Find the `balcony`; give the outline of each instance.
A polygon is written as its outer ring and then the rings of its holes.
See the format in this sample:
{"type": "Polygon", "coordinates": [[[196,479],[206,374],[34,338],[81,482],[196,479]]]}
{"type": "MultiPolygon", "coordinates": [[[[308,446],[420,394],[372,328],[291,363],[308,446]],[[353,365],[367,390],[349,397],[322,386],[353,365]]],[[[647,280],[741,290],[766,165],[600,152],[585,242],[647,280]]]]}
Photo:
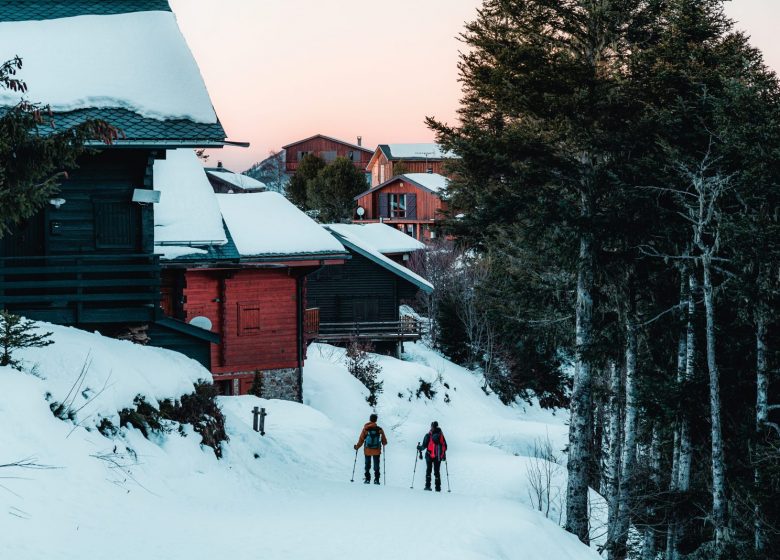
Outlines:
{"type": "Polygon", "coordinates": [[[415,341],[421,338],[421,329],[417,320],[408,316],[403,316],[397,321],[373,322],[351,322],[319,323],[319,333],[313,338],[319,341],[341,342],[355,339],[375,342],[386,341],[415,341]]]}
{"type": "Polygon", "coordinates": [[[153,321],[160,302],[160,275],[159,256],[147,254],[111,255],[96,255],[39,256],[35,257],[0,257],[0,306],[29,318],[64,324],[95,323],[127,323],[153,321]]]}

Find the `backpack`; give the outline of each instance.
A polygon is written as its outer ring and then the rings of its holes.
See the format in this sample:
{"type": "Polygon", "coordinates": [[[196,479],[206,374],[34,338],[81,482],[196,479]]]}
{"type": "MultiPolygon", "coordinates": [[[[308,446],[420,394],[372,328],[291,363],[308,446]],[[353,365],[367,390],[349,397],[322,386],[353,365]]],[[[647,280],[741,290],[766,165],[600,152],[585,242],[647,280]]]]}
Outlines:
{"type": "Polygon", "coordinates": [[[427,452],[431,459],[438,460],[440,461],[445,459],[447,446],[442,432],[437,432],[435,433],[431,431],[429,434],[429,440],[427,448],[427,452]]]}
{"type": "Polygon", "coordinates": [[[380,429],[377,427],[367,429],[367,434],[365,440],[365,447],[368,449],[377,449],[381,448],[381,440],[380,429]]]}

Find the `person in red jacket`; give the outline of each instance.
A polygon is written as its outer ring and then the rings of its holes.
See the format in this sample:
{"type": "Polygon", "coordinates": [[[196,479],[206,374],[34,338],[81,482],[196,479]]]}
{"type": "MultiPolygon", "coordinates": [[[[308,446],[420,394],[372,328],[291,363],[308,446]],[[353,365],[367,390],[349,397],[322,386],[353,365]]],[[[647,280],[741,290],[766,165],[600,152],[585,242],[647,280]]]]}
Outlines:
{"type": "Polygon", "coordinates": [[[362,430],[357,443],[354,447],[356,451],[362,446],[364,446],[365,465],[365,476],[364,483],[369,484],[371,480],[370,475],[371,463],[373,459],[374,480],[374,484],[380,484],[380,457],[384,446],[388,445],[384,430],[376,424],[378,417],[376,414],[371,414],[369,422],[365,424],[362,430]]]}
{"type": "Polygon", "coordinates": [[[421,455],[423,449],[426,453],[425,457],[426,463],[426,482],[424,490],[431,491],[431,478],[432,470],[435,477],[435,491],[441,492],[441,473],[440,475],[441,462],[446,459],[447,444],[443,433],[439,426],[437,420],[431,423],[431,429],[424,437],[421,445],[417,447],[421,455]]]}

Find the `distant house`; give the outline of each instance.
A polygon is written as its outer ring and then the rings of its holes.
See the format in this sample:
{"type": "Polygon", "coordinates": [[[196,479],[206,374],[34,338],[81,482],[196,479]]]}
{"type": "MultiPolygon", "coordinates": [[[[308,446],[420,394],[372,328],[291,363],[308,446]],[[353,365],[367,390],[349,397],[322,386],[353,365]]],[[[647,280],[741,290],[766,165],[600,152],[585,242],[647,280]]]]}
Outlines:
{"type": "Polygon", "coordinates": [[[394,176],[406,173],[431,173],[444,174],[444,162],[457,156],[451,152],[444,151],[437,143],[409,143],[407,144],[380,144],[373,153],[366,167],[371,176],[371,187],[376,187],[394,176]]]}
{"type": "Polygon", "coordinates": [[[205,168],[208,179],[216,193],[230,193],[261,192],[267,190],[266,185],[262,182],[245,174],[236,173],[223,167],[220,161],[217,167],[209,167],[205,168]]]}
{"type": "Polygon", "coordinates": [[[163,195],[156,231],[156,250],[162,255],[163,281],[161,304],[167,316],[216,334],[220,338],[203,353],[203,348],[181,347],[176,349],[200,361],[210,369],[223,394],[231,395],[246,394],[258,378],[261,396],[301,401],[301,374],[307,343],[317,332],[317,313],[307,313],[305,299],[305,277],[325,265],[341,264],[349,255],[338,241],[278,193],[270,192],[231,194],[215,194],[192,151],[180,151],[155,165],[155,174],[163,195]]]}
{"type": "Polygon", "coordinates": [[[379,222],[391,225],[416,239],[426,241],[435,238],[434,222],[441,217],[441,212],[448,207],[442,197],[447,185],[447,178],[437,173],[409,173],[403,175],[395,176],[355,197],[357,208],[356,220],[364,223],[379,222]]]}
{"type": "Polygon", "coordinates": [[[354,163],[355,167],[365,172],[368,163],[374,151],[362,146],[362,139],[358,136],[356,145],[348,142],[320,134],[312,136],[283,146],[286,172],[290,175],[294,174],[299,164],[306,155],[312,154],[318,156],[328,163],[332,162],[338,157],[345,157],[354,163]]]}
{"type": "MultiPolygon", "coordinates": [[[[65,130],[88,119],[101,119],[123,131],[119,140],[110,146],[94,142],[93,151],[80,159],[48,206],[22,224],[18,224],[0,240],[0,306],[31,318],[121,335],[124,330],[149,329],[152,344],[206,346],[218,338],[212,333],[164,316],[159,308],[161,263],[154,253],[155,205],[160,192],[155,190],[153,168],[173,147],[223,147],[227,137],[216,115],[201,75],[166,0],[128,0],[123,2],[40,0],[33,2],[0,2],[0,53],[24,55],[24,67],[17,75],[30,87],[26,96],[50,105],[57,130],[65,130]]],[[[19,92],[1,91],[0,107],[18,103],[19,92]]],[[[49,124],[40,124],[39,133],[47,134],[49,124]]]]}
{"type": "Polygon", "coordinates": [[[401,264],[412,253],[426,247],[421,243],[385,224],[333,224],[324,226],[349,251],[351,258],[340,265],[321,268],[309,277],[307,283],[307,305],[319,314],[319,329],[315,340],[342,344],[355,340],[369,342],[379,351],[400,355],[404,341],[413,341],[420,338],[420,328],[414,319],[400,315],[399,308],[403,301],[413,299],[420,289],[428,293],[434,289],[430,283],[401,264]]]}

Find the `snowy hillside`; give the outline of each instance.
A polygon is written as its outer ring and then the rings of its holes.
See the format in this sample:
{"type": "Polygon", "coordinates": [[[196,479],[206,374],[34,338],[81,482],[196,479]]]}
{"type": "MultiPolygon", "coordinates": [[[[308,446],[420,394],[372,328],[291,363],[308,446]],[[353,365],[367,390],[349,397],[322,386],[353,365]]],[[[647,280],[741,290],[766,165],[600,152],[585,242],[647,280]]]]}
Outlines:
{"type": "MultiPolygon", "coordinates": [[[[479,378],[421,345],[410,345],[405,361],[378,356],[384,388],[377,411],[388,435],[386,487],[349,482],[355,455],[352,447],[369,413],[364,387],[346,372],[342,350],[326,345],[312,345],[304,374],[304,404],[259,399],[251,396],[220,398],[230,440],[220,461],[189,426],[147,439],[136,429],[124,428],[112,439],[94,429],[105,417],[118,425],[117,410],[131,406],[137,393],[153,402],[191,392],[196,381],[210,374],[194,362],[173,352],[138,346],[67,328],[45,325],[55,336],[55,345],[18,353],[38,376],[0,367],[0,464],[26,460],[38,468],[0,467],[0,540],[4,554],[13,559],[70,558],[208,558],[363,558],[369,549],[373,558],[541,559],[584,560],[599,557],[557,526],[559,503],[555,498],[549,520],[530,507],[526,467],[535,461],[527,456],[536,439],[549,437],[557,451],[563,447],[566,429],[561,418],[535,408],[506,407],[482,391],[479,378]],[[451,446],[448,463],[452,494],[421,492],[425,464],[418,463],[414,490],[410,490],[416,445],[432,420],[439,420],[451,446]],[[252,431],[251,409],[256,405],[268,409],[265,438],[252,431]],[[75,416],[73,421],[56,419],[49,407],[53,401],[67,404],[75,416]],[[435,397],[417,396],[421,380],[431,383],[435,397]]],[[[554,485],[563,491],[565,471],[561,466],[554,485]]]]}

